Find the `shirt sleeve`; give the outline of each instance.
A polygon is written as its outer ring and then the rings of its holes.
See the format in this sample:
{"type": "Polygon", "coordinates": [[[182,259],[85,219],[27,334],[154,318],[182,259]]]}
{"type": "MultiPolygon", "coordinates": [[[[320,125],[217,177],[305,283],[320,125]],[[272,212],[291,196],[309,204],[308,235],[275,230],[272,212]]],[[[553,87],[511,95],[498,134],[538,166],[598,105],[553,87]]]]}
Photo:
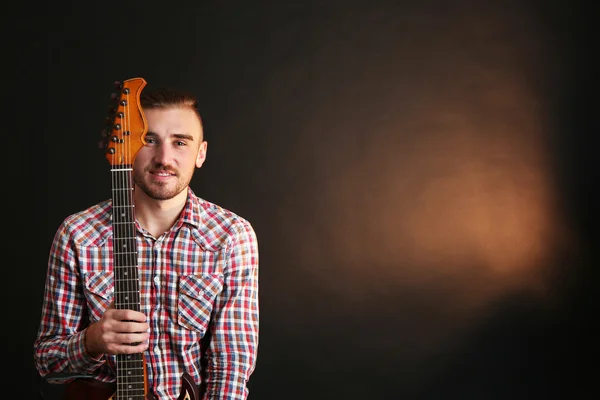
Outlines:
{"type": "Polygon", "coordinates": [[[34,343],[34,362],[40,376],[44,377],[50,373],[72,373],[85,374],[90,373],[105,363],[105,358],[97,360],[87,355],[84,345],[84,330],[87,326],[86,300],[80,284],[75,251],[72,238],[68,228],[69,224],[65,220],[56,233],[50,251],[40,322],[37,336],[34,343]]]}
{"type": "Polygon", "coordinates": [[[211,340],[207,351],[206,370],[204,382],[206,385],[202,400],[242,400],[248,397],[247,382],[255,367],[258,345],[259,317],[258,288],[258,245],[256,235],[251,225],[243,219],[238,226],[228,254],[224,276],[223,291],[217,299],[215,305],[217,307],[210,325],[211,340]]]}

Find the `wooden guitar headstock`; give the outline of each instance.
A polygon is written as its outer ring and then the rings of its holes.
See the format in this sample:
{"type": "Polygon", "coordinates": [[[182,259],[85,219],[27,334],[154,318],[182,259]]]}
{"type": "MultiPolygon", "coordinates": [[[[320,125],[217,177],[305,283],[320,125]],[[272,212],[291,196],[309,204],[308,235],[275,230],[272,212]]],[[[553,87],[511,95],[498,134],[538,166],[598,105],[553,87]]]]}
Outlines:
{"type": "Polygon", "coordinates": [[[147,132],[147,123],[140,102],[140,96],[142,89],[146,86],[146,82],[142,77],[128,79],[124,81],[116,81],[115,86],[118,92],[112,94],[111,98],[113,103],[109,108],[109,114],[107,117],[107,128],[102,132],[103,139],[99,144],[105,151],[105,156],[112,166],[127,165],[132,165],[136,154],[141,147],[145,144],[144,138],[147,132]]]}

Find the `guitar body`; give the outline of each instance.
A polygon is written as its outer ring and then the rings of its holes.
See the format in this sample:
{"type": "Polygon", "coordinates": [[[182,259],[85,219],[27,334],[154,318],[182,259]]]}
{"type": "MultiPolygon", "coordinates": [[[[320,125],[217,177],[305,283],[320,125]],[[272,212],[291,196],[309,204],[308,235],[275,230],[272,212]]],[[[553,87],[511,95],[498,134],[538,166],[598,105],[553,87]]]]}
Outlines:
{"type": "MultiPolygon", "coordinates": [[[[64,396],[64,400],[121,400],[116,397],[115,389],[116,385],[104,383],[91,379],[76,379],[68,385],[64,396]]],[[[182,387],[177,400],[200,400],[200,392],[198,387],[189,374],[185,373],[182,376],[182,387]]],[[[160,400],[154,395],[148,392],[142,400],[160,400]]]]}
{"type": "Polygon", "coordinates": [[[189,374],[185,373],[182,376],[182,386],[180,394],[177,400],[200,400],[200,394],[199,387],[195,383],[189,374]]]}
{"type": "Polygon", "coordinates": [[[80,400],[84,399],[91,400],[111,400],[117,385],[104,383],[90,378],[91,379],[77,379],[68,384],[65,391],[64,398],[66,400],[80,400]]]}

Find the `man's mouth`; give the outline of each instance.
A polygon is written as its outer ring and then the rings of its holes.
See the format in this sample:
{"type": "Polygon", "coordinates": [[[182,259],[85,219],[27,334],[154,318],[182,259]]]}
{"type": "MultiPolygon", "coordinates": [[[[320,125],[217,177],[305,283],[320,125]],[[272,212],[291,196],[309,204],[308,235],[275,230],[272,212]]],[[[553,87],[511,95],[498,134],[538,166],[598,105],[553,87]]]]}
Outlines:
{"type": "Polygon", "coordinates": [[[177,175],[173,172],[166,171],[160,170],[159,171],[153,170],[155,171],[150,171],[150,175],[151,173],[153,176],[166,178],[169,177],[175,176],[177,175]]]}

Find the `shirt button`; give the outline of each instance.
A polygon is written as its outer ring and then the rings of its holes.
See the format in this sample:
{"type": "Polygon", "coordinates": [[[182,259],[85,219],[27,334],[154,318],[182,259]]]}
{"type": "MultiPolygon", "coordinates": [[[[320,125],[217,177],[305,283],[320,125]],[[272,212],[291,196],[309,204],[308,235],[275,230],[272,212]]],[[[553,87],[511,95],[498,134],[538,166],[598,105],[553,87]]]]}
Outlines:
{"type": "Polygon", "coordinates": [[[160,280],[159,276],[155,276],[153,279],[154,281],[157,285],[160,284],[160,280]]]}

